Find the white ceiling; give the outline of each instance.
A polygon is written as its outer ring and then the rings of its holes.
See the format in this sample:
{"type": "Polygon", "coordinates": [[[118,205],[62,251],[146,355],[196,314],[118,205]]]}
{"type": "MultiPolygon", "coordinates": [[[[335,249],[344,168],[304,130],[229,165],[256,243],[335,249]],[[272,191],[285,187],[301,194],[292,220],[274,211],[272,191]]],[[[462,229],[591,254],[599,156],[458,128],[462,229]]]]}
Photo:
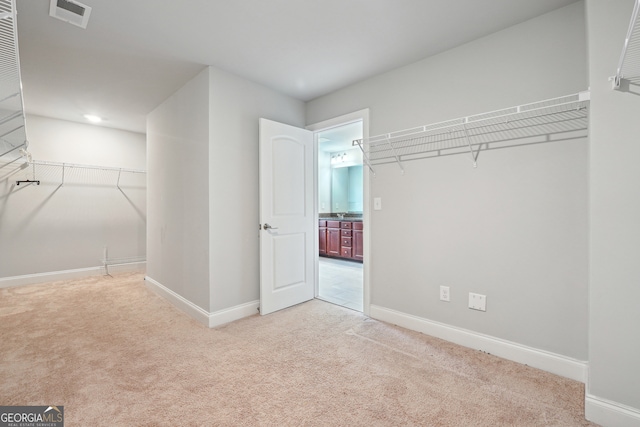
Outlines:
{"type": "Polygon", "coordinates": [[[145,133],[145,116],[208,64],[216,66],[304,101],[310,100],[371,76],[411,63],[505,28],[571,3],[576,0],[236,0],[79,0],[92,8],[87,30],[76,27],[49,16],[49,0],[17,0],[20,59],[26,109],[28,113],[74,121],[83,121],[83,114],[95,114],[106,118],[106,126],[145,133]]]}
{"type": "Polygon", "coordinates": [[[318,147],[319,151],[332,152],[354,149],[353,142],[355,140],[361,139],[363,136],[362,122],[356,122],[325,130],[318,134],[318,147]]]}

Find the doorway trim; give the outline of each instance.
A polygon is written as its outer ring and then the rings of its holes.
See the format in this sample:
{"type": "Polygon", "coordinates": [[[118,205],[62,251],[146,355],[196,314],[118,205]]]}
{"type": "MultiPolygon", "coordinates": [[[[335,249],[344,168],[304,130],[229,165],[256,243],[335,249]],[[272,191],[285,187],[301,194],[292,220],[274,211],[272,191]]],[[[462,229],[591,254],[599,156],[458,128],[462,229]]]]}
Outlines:
{"type": "MultiPolygon", "coordinates": [[[[318,161],[317,157],[318,149],[318,133],[333,128],[361,121],[363,129],[363,139],[369,138],[369,109],[367,108],[313,124],[307,126],[306,129],[314,132],[314,151],[315,155],[314,168],[314,200],[315,222],[317,226],[319,217],[318,194],[318,161]]],[[[370,305],[370,273],[371,269],[370,260],[371,235],[370,218],[370,172],[368,168],[363,167],[363,314],[369,317],[370,305]]],[[[318,255],[315,258],[315,297],[318,297],[319,287],[319,266],[318,255]]],[[[319,237],[317,231],[314,235],[315,243],[314,247],[318,250],[319,244],[319,237]]]]}

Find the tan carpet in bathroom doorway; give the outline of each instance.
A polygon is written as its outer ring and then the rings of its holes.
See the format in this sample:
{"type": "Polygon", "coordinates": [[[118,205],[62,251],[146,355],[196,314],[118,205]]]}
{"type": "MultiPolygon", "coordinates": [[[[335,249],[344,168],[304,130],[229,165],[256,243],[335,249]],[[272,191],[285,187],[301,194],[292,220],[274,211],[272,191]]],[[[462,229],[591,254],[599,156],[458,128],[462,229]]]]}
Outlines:
{"type": "Polygon", "coordinates": [[[142,274],[126,274],[113,277],[96,277],[79,280],[0,289],[0,405],[64,405],[66,426],[573,426],[592,425],[584,420],[584,388],[582,384],[499,358],[366,318],[361,313],[316,300],[263,317],[257,315],[213,329],[203,327],[145,288],[142,274]]]}

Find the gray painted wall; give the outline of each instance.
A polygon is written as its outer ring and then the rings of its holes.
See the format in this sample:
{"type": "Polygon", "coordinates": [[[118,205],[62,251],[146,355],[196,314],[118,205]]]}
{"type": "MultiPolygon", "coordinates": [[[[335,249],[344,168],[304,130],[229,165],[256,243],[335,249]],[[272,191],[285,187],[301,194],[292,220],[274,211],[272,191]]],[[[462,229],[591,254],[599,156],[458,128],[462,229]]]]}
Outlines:
{"type": "Polygon", "coordinates": [[[640,133],[640,91],[636,85],[628,92],[613,91],[608,80],[615,72],[634,4],[634,0],[622,0],[607,2],[587,0],[587,17],[592,103],[590,118],[590,299],[589,359],[590,375],[588,393],[598,398],[612,401],[640,410],[640,343],[638,327],[640,323],[640,273],[638,257],[640,250],[640,194],[638,187],[640,180],[640,169],[637,162],[640,157],[639,137],[640,133]]]}
{"type": "MultiPolygon", "coordinates": [[[[142,175],[122,174],[121,191],[116,187],[117,172],[76,169],[66,169],[64,186],[62,184],[62,168],[55,166],[37,166],[34,178],[32,168],[16,169],[21,162],[0,168],[0,274],[2,278],[96,267],[100,266],[104,248],[108,248],[110,257],[144,257],[146,245],[146,176],[142,175]],[[16,179],[41,179],[41,185],[16,185],[16,179]]],[[[35,160],[139,169],[145,169],[145,136],[141,134],[35,116],[27,116],[29,149],[35,160]]]]}
{"type": "MultiPolygon", "coordinates": [[[[467,155],[407,162],[404,177],[395,164],[376,168],[376,177],[371,179],[371,197],[382,197],[383,211],[371,211],[371,280],[372,304],[489,335],[581,360],[587,360],[587,226],[588,197],[587,143],[584,139],[480,153],[478,169],[474,169],[467,155]],[[467,308],[468,292],[487,294],[487,313],[472,311],[467,308]],[[438,301],[440,285],[451,286],[451,303],[438,301]]],[[[583,2],[577,3],[441,54],[354,85],[306,104],[308,124],[369,107],[373,135],[574,93],[587,89],[587,64],[583,2]]]]}
{"type": "Polygon", "coordinates": [[[298,126],[304,125],[304,104],[259,85],[209,66],[150,114],[147,123],[149,185],[148,220],[149,230],[147,243],[149,249],[147,275],[208,312],[215,312],[259,299],[259,264],[258,119],[262,117],[298,126]]]}
{"type": "Polygon", "coordinates": [[[151,278],[205,310],[209,311],[209,232],[210,228],[209,219],[209,75],[206,68],[147,116],[148,198],[147,275],[151,278]]]}
{"type": "Polygon", "coordinates": [[[300,127],[304,126],[304,103],[247,80],[209,66],[210,86],[209,97],[209,116],[210,142],[209,150],[209,187],[210,260],[211,312],[259,300],[259,239],[258,226],[259,222],[258,131],[258,118],[264,118],[300,127]]]}

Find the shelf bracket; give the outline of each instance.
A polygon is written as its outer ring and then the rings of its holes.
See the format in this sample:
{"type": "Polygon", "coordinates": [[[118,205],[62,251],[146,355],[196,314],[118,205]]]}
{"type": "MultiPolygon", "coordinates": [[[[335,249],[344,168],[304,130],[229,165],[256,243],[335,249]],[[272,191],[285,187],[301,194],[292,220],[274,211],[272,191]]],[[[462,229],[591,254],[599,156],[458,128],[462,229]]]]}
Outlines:
{"type": "MultiPolygon", "coordinates": [[[[635,54],[635,59],[637,62],[637,35],[634,35],[634,31],[640,15],[640,1],[636,0],[634,6],[629,26],[617,67],[615,75],[609,78],[612,83],[612,89],[617,90],[625,90],[623,83],[625,73],[625,63],[628,53],[635,54]],[[636,38],[635,42],[631,48],[630,47],[632,40],[635,36],[636,38]]],[[[629,71],[627,67],[626,71],[629,71]]],[[[635,76],[635,73],[631,73],[635,76]]]]}
{"type": "Polygon", "coordinates": [[[473,163],[474,168],[477,168],[477,161],[479,154],[481,146],[479,146],[477,151],[474,153],[471,143],[470,137],[466,126],[467,120],[465,117],[462,127],[465,135],[465,139],[469,148],[469,151],[471,155],[473,163]]]}
{"type": "Polygon", "coordinates": [[[364,144],[364,139],[360,139],[356,140],[352,140],[352,146],[357,145],[360,149],[363,155],[363,160],[365,164],[366,164],[370,171],[373,175],[375,178],[375,172],[365,151],[363,146],[364,144]]]}
{"type": "Polygon", "coordinates": [[[388,134],[386,135],[387,139],[387,144],[388,144],[395,159],[401,171],[401,173],[403,176],[405,172],[401,161],[396,151],[391,142],[391,136],[392,135],[388,134]]]}

